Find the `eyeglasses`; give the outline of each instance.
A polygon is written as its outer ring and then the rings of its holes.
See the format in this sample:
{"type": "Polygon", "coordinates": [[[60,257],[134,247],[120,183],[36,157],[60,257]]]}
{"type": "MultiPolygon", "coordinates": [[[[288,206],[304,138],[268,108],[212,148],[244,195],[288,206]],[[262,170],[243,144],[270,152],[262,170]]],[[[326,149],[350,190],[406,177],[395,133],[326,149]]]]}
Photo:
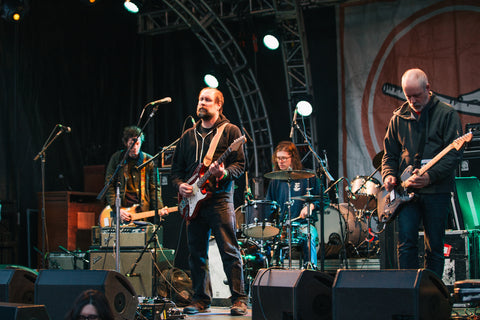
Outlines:
{"type": "Polygon", "coordinates": [[[95,320],[99,319],[99,316],[97,315],[89,315],[85,316],[83,315],[79,315],[77,320],[95,320]]]}
{"type": "Polygon", "coordinates": [[[285,161],[291,158],[292,157],[277,157],[277,161],[285,161]]]}

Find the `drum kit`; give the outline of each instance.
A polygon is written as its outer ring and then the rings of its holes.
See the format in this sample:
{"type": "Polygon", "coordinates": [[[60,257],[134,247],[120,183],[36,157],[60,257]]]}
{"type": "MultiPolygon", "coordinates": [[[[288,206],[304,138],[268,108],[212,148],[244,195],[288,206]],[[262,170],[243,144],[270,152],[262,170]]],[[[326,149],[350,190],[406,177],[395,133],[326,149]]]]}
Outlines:
{"type": "MultiPolygon", "coordinates": [[[[337,183],[344,179],[348,184],[345,189],[347,202],[338,204],[324,204],[318,219],[314,225],[319,235],[319,239],[315,239],[316,246],[320,255],[322,272],[324,265],[324,258],[347,258],[369,258],[377,254],[379,250],[377,234],[381,232],[376,213],[377,194],[381,187],[380,181],[372,177],[381,166],[377,165],[375,172],[368,176],[356,176],[350,184],[346,178],[340,178],[326,190],[325,195],[337,183]]],[[[307,215],[307,224],[299,224],[296,219],[291,219],[290,204],[292,199],[310,203],[323,201],[323,195],[307,195],[292,197],[289,193],[287,205],[287,221],[280,221],[280,205],[274,201],[264,200],[249,200],[242,206],[236,209],[236,223],[237,233],[244,261],[245,281],[253,280],[259,269],[274,266],[283,266],[283,258],[288,258],[288,268],[292,268],[292,251],[296,251],[303,241],[311,245],[312,232],[309,227],[311,212],[307,215]],[[284,257],[283,253],[288,253],[288,257],[284,257]]],[[[264,175],[268,179],[285,181],[290,185],[291,181],[310,178],[315,176],[314,172],[306,170],[286,170],[270,172],[264,175]]],[[[298,266],[309,268],[310,257],[303,257],[306,264],[298,266]]]]}

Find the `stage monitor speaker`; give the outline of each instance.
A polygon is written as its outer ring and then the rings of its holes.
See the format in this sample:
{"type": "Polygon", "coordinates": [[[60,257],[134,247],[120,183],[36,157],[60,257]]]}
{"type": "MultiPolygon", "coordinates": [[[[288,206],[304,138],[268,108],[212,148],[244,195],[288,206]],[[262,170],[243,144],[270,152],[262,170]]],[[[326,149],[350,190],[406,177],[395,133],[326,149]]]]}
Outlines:
{"type": "Polygon", "coordinates": [[[456,177],[455,179],[456,193],[459,205],[463,220],[464,225],[463,229],[467,230],[480,229],[480,200],[478,196],[480,193],[480,183],[477,177],[472,176],[470,177],[456,177]]]}
{"type": "Polygon", "coordinates": [[[34,272],[21,269],[11,268],[13,269],[0,269],[0,301],[3,302],[32,304],[34,300],[34,293],[35,283],[37,276],[34,272]]]}
{"type": "Polygon", "coordinates": [[[331,293],[333,281],[333,277],[325,273],[309,270],[260,269],[254,281],[251,292],[252,294],[252,320],[280,320],[293,319],[297,320],[332,319],[332,304],[331,293]]]}
{"type": "Polygon", "coordinates": [[[133,287],[126,277],[114,271],[96,270],[55,270],[41,270],[35,284],[35,303],[45,305],[52,320],[63,320],[67,312],[71,309],[74,301],[80,293],[88,289],[95,289],[104,293],[110,305],[116,320],[125,319],[134,319],[136,310],[138,303],[138,299],[133,287]]]}
{"type": "Polygon", "coordinates": [[[0,302],[0,319],[17,320],[50,320],[49,316],[44,305],[36,305],[30,304],[14,303],[0,302]]]}
{"type": "Polygon", "coordinates": [[[348,320],[353,319],[366,320],[383,319],[399,320],[404,319],[413,320],[428,319],[445,320],[450,319],[451,309],[451,304],[448,290],[439,277],[431,271],[424,269],[416,270],[338,270],[332,290],[333,302],[333,320],[348,320]]]}

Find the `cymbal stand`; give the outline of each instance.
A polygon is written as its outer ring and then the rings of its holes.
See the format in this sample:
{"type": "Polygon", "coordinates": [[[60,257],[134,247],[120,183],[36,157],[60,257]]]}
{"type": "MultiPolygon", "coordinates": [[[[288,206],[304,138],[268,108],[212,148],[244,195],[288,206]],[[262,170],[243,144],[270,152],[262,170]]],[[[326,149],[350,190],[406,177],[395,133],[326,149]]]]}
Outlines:
{"type": "Polygon", "coordinates": [[[291,269],[292,265],[292,232],[291,211],[291,207],[292,203],[291,196],[291,183],[292,179],[290,177],[288,180],[287,178],[288,192],[288,201],[287,205],[288,211],[288,218],[287,231],[288,237],[289,257],[289,264],[288,269],[291,269]]]}

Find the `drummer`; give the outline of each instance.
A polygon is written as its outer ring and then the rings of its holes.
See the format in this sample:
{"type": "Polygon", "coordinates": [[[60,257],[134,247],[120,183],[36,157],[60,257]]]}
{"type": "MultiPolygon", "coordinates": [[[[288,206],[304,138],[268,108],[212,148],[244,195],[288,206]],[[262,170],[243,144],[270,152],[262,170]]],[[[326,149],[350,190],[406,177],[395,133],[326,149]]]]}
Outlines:
{"type": "MultiPolygon", "coordinates": [[[[310,207],[310,212],[311,248],[310,261],[313,266],[317,266],[317,256],[316,245],[318,242],[318,234],[314,224],[317,219],[314,209],[318,208],[319,203],[309,203],[299,200],[292,200],[291,211],[291,219],[300,218],[294,221],[301,224],[301,227],[305,227],[307,222],[306,218],[309,213],[308,204],[310,207]]],[[[274,171],[297,170],[302,170],[303,167],[300,158],[299,153],[294,143],[287,141],[282,141],[277,145],[272,156],[272,160],[274,171]]],[[[266,200],[276,201],[280,206],[280,215],[279,220],[283,223],[287,222],[288,218],[288,199],[289,195],[288,182],[284,180],[271,180],[267,190],[266,200]]],[[[316,177],[297,180],[292,180],[290,187],[291,197],[304,196],[309,190],[311,195],[318,195],[320,188],[319,180],[316,177]]],[[[306,234],[300,239],[294,239],[300,241],[304,257],[308,257],[308,247],[307,236],[306,234]]],[[[306,227],[301,229],[307,230],[306,227]]]]}

